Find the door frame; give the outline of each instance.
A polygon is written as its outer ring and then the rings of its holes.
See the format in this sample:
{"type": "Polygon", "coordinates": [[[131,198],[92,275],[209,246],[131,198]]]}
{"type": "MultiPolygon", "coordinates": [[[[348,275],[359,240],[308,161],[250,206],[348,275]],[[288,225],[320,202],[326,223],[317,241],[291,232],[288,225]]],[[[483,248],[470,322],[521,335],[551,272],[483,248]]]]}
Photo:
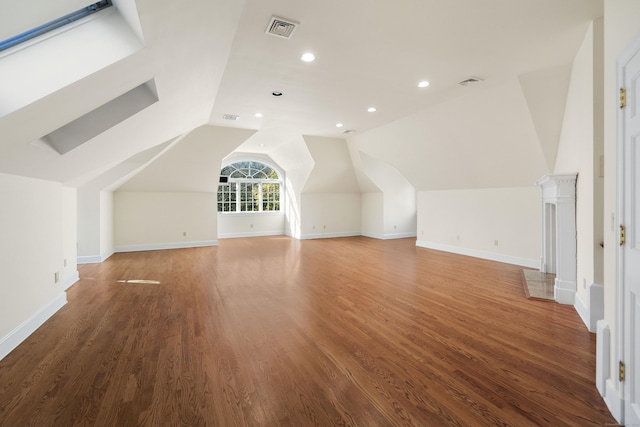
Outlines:
{"type": "MultiPolygon", "coordinates": [[[[625,71],[628,63],[636,53],[640,51],[640,35],[638,33],[617,58],[616,67],[616,135],[616,210],[611,222],[615,236],[614,241],[616,250],[615,287],[615,305],[616,309],[615,322],[615,341],[614,366],[619,361],[623,361],[625,356],[625,337],[626,333],[625,314],[625,303],[624,299],[626,287],[624,281],[625,276],[624,253],[624,247],[619,244],[619,227],[623,224],[625,209],[625,176],[624,157],[625,117],[624,110],[619,107],[618,90],[625,86],[625,71]]],[[[617,369],[613,369],[611,378],[614,382],[620,399],[619,405],[612,409],[612,413],[618,410],[620,417],[613,415],[623,423],[625,422],[626,390],[626,384],[619,380],[617,369]]],[[[632,361],[624,361],[628,364],[632,361]]]]}

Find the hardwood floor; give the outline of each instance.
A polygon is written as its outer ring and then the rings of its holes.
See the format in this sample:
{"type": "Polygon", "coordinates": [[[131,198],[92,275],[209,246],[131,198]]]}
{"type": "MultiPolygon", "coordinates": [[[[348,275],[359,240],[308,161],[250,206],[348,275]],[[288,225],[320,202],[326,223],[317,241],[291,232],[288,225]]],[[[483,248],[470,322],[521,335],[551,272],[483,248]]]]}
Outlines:
{"type": "Polygon", "coordinates": [[[116,254],[103,263],[79,266],[81,280],[68,291],[69,303],[0,363],[0,426],[297,426],[601,426],[614,422],[595,388],[595,336],[588,332],[572,307],[525,298],[520,267],[455,255],[415,247],[415,239],[381,241],[362,237],[298,241],[284,237],[221,240],[219,247],[116,254]]]}

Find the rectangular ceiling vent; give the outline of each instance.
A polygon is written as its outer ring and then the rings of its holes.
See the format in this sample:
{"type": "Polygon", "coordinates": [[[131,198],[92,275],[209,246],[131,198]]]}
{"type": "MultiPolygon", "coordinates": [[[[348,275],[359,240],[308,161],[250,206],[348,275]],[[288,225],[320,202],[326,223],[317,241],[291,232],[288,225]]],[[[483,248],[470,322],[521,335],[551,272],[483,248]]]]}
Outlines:
{"type": "Polygon", "coordinates": [[[290,21],[274,16],[272,16],[266,30],[266,33],[275,36],[288,39],[291,37],[296,28],[298,24],[294,22],[290,21]]]}
{"type": "Polygon", "coordinates": [[[475,85],[475,84],[483,82],[484,80],[480,78],[471,76],[471,77],[468,78],[458,83],[459,85],[467,87],[468,86],[475,85]]]}
{"type": "Polygon", "coordinates": [[[223,117],[223,119],[237,121],[235,120],[239,120],[240,117],[238,115],[230,114],[224,114],[223,117]]]}
{"type": "Polygon", "coordinates": [[[356,132],[357,131],[352,129],[348,129],[341,132],[344,134],[352,134],[356,132]]]}

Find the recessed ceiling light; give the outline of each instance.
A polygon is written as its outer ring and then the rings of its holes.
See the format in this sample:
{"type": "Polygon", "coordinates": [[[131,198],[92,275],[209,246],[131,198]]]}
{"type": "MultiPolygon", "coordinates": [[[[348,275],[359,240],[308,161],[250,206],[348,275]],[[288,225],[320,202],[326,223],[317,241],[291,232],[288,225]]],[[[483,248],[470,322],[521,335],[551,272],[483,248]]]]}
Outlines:
{"type": "Polygon", "coordinates": [[[343,124],[341,123],[338,123],[337,122],[336,127],[340,128],[343,127],[343,124]]]}
{"type": "Polygon", "coordinates": [[[256,112],[254,116],[257,118],[262,118],[263,116],[263,114],[258,112],[257,114],[256,112]]]}
{"type": "Polygon", "coordinates": [[[371,112],[375,112],[378,110],[374,107],[371,107],[366,111],[371,112]]]}
{"type": "Polygon", "coordinates": [[[276,91],[275,91],[271,93],[273,94],[271,95],[278,97],[283,95],[282,92],[276,91]]]}
{"type": "Polygon", "coordinates": [[[420,88],[424,88],[429,86],[431,84],[427,81],[423,81],[419,82],[417,86],[420,88]]]}
{"type": "Polygon", "coordinates": [[[316,59],[314,54],[309,52],[307,52],[302,55],[300,59],[305,62],[312,62],[316,59]]]}

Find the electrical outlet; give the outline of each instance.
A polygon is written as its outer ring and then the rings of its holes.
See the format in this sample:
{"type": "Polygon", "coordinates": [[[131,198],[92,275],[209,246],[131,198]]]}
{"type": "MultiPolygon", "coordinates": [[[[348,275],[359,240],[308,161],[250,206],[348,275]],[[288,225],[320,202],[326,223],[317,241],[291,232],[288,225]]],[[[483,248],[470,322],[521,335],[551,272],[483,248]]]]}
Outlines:
{"type": "Polygon", "coordinates": [[[59,279],[59,274],[60,273],[56,272],[54,274],[54,283],[58,283],[59,279]]]}
{"type": "Polygon", "coordinates": [[[326,229],[326,225],[323,225],[323,229],[326,229]]]}
{"type": "Polygon", "coordinates": [[[67,259],[64,259],[63,262],[63,266],[66,267],[67,267],[67,259]]]}
{"type": "Polygon", "coordinates": [[[499,242],[498,240],[494,240],[494,246],[498,246],[499,242]]]}
{"type": "Polygon", "coordinates": [[[187,236],[187,232],[185,231],[183,231],[183,237],[186,237],[187,236]]]}
{"type": "Polygon", "coordinates": [[[255,226],[252,224],[250,224],[250,228],[253,228],[255,226]]]}
{"type": "Polygon", "coordinates": [[[395,231],[397,228],[397,226],[395,225],[393,227],[395,231]]]}
{"type": "Polygon", "coordinates": [[[456,240],[460,240],[460,235],[456,235],[456,240]]]}

